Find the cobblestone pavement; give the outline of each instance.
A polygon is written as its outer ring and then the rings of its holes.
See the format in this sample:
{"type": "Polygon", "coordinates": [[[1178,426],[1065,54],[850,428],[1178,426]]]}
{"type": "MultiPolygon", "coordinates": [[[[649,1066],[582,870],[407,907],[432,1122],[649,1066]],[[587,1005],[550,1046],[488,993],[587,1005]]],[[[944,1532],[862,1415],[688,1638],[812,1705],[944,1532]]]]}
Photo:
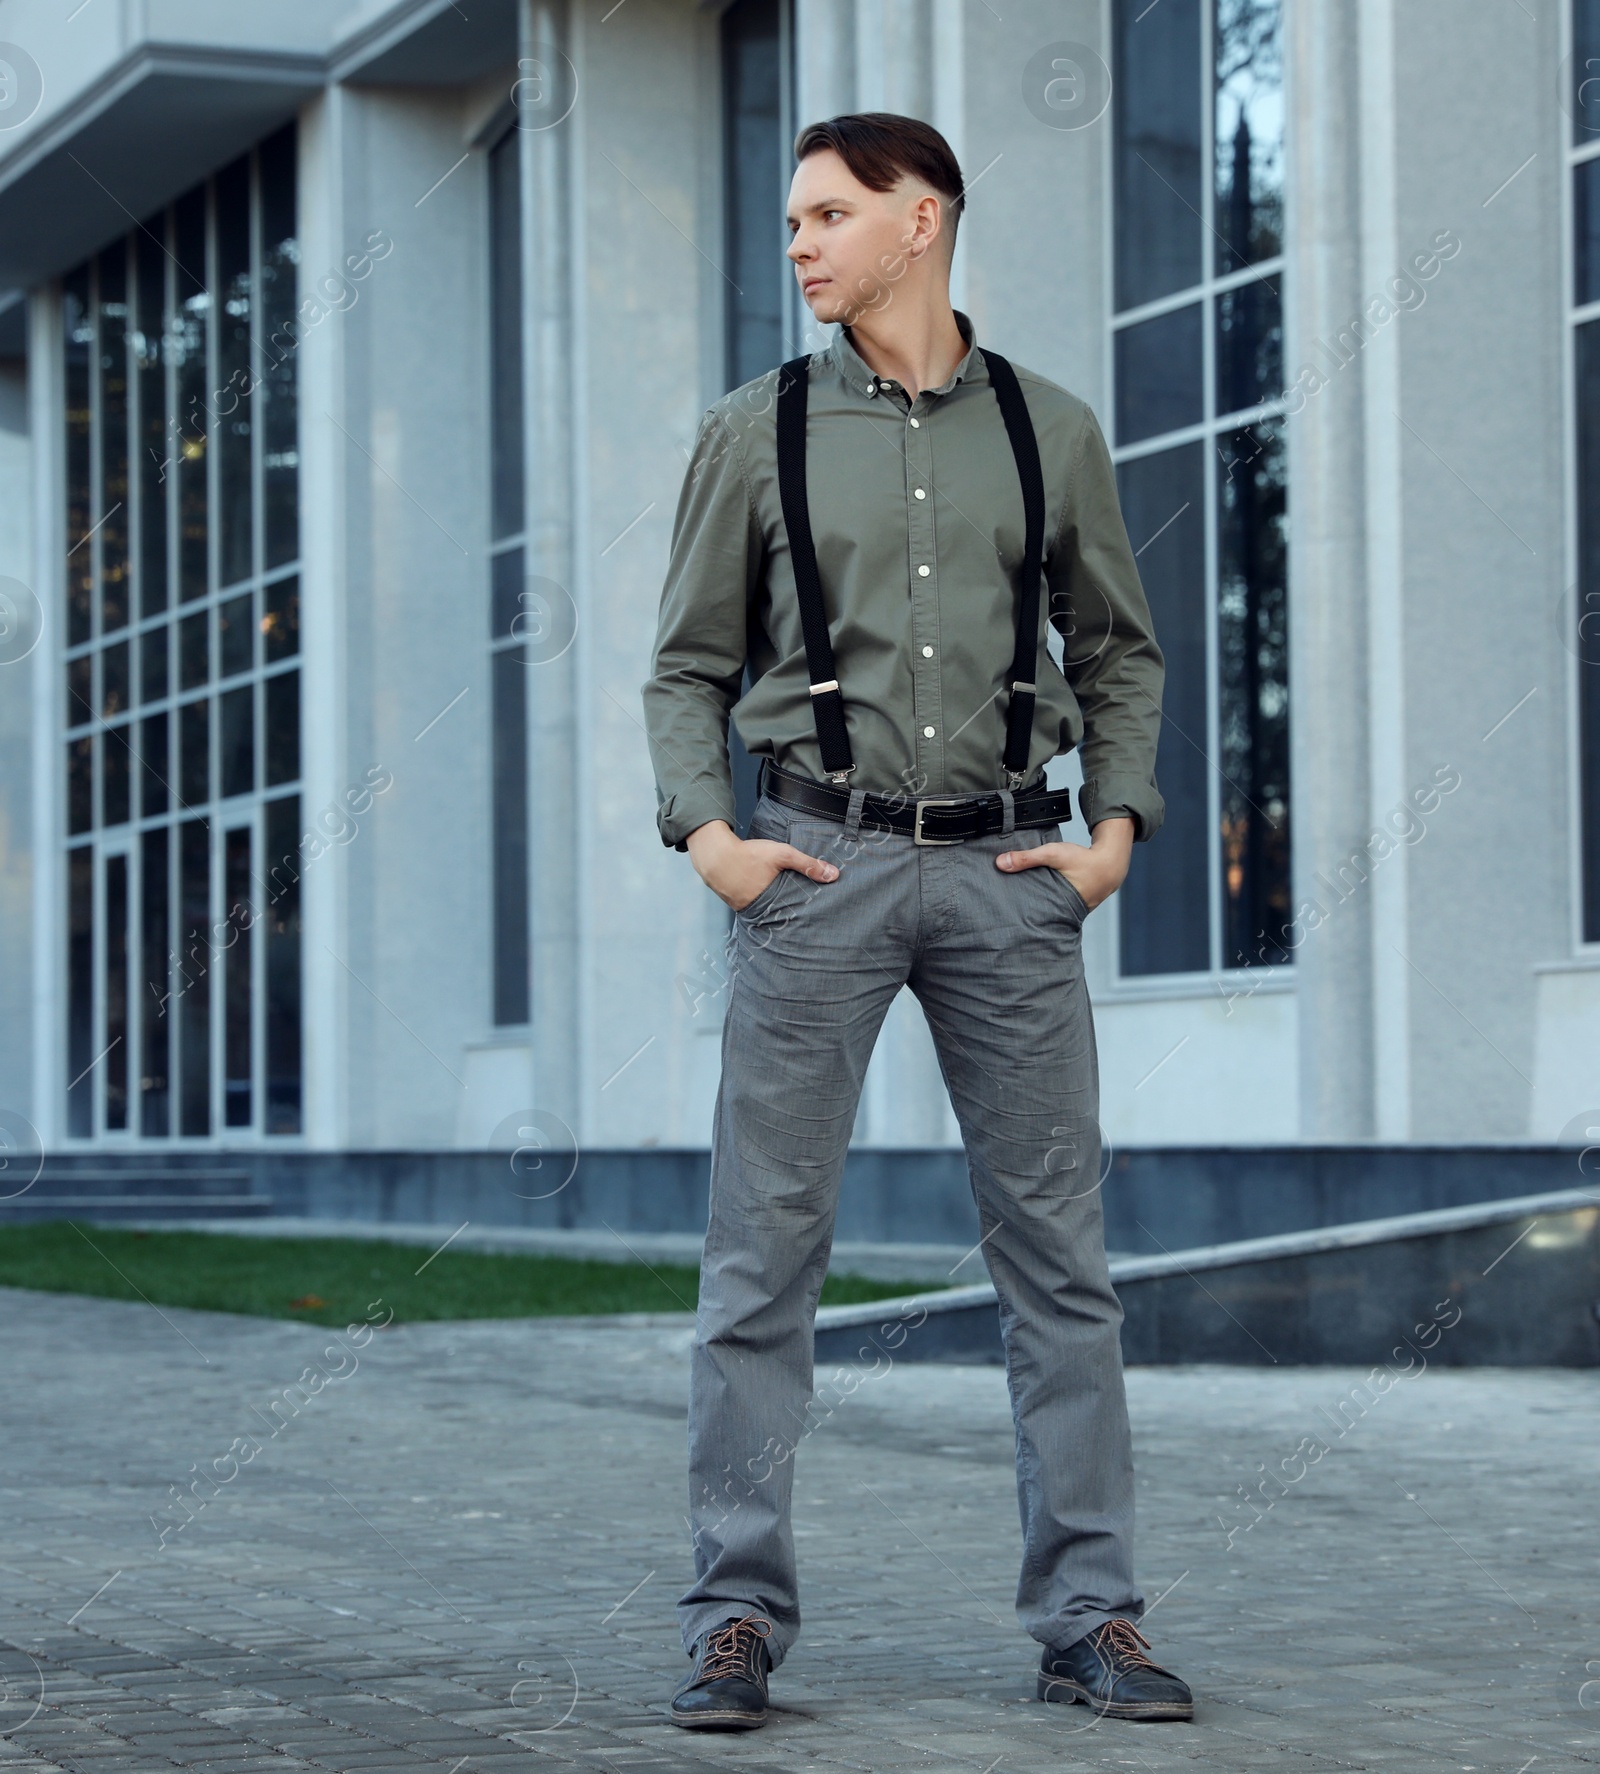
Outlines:
{"type": "Polygon", "coordinates": [[[1108,1723],[1032,1698],[1036,1654],[1011,1611],[1019,1543],[1008,1409],[1000,1370],[899,1366],[838,1395],[798,1454],[796,1519],[807,1626],[774,1684],[775,1716],[750,1737],[692,1738],[666,1722],[665,1698],[686,1669],[671,1608],[689,1573],[683,1478],[687,1329],[534,1322],[411,1327],[341,1340],[308,1326],[0,1291],[5,1540],[0,1581],[0,1768],[129,1771],[341,1770],[902,1770],[1003,1774],[1069,1769],[1473,1769],[1535,1774],[1600,1765],[1600,1373],[1435,1370],[1360,1391],[1353,1370],[1134,1370],[1128,1375],[1140,1471],[1139,1556],[1155,1650],[1197,1689],[1195,1725],[1108,1723]]]}

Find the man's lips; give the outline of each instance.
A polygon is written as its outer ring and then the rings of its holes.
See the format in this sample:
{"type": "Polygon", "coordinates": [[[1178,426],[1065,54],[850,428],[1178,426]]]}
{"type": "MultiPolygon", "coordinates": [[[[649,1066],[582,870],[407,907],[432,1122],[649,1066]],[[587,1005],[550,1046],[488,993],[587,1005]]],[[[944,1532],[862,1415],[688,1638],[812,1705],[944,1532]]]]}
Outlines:
{"type": "Polygon", "coordinates": [[[832,280],[819,276],[804,279],[802,283],[802,289],[807,292],[832,280]]]}

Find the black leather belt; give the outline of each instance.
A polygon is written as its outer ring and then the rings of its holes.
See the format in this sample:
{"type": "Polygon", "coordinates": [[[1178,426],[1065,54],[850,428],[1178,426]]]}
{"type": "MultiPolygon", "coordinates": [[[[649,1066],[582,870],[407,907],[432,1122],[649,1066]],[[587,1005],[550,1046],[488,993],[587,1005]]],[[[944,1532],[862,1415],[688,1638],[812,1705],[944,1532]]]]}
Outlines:
{"type": "MultiPolygon", "coordinates": [[[[983,793],[946,797],[864,794],[860,823],[863,828],[885,829],[911,836],[918,845],[951,844],[1002,832],[1005,828],[1005,801],[999,790],[983,793]]],[[[847,817],[853,793],[782,769],[768,760],[761,761],[760,790],[782,805],[843,824],[847,817]]],[[[1033,829],[1071,821],[1072,791],[1052,791],[1041,788],[1017,790],[1011,797],[1013,809],[1012,829],[1033,829]]]]}

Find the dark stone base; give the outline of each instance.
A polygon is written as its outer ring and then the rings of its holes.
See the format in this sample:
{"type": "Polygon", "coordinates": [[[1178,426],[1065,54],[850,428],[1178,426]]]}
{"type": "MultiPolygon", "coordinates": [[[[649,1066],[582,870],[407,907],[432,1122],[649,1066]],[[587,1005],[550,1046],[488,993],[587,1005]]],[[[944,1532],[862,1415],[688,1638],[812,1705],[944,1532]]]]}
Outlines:
{"type": "MultiPolygon", "coordinates": [[[[659,1232],[704,1231],[710,1155],[704,1150],[557,1151],[491,1152],[368,1151],[304,1152],[268,1148],[215,1151],[91,1151],[47,1154],[39,1181],[0,1205],[0,1220],[85,1215],[100,1219],[274,1214],[373,1221],[497,1226],[659,1232]]],[[[1285,1232],[1545,1192],[1581,1184],[1577,1147],[1301,1145],[1273,1147],[1173,1147],[1120,1149],[1108,1159],[1103,1194],[1108,1249],[1135,1254],[1180,1250],[1285,1232]]],[[[839,1240],[889,1243],[976,1243],[980,1236],[963,1152],[941,1148],[850,1152],[835,1233],[839,1240]]],[[[0,1182],[0,1193],[20,1187],[29,1171],[15,1154],[0,1182]]]]}
{"type": "MultiPolygon", "coordinates": [[[[1128,1257],[1112,1264],[1112,1278],[1124,1311],[1122,1346],[1128,1364],[1354,1365],[1370,1369],[1377,1394],[1431,1366],[1600,1366],[1600,1189],[1531,1199],[1523,1214],[1489,1205],[1343,1229],[1329,1237],[1290,1235],[1257,1250],[1247,1246],[1183,1252],[1174,1262],[1128,1257]]],[[[979,1286],[949,1296],[826,1311],[818,1317],[816,1362],[874,1369],[885,1360],[996,1364],[1004,1361],[997,1306],[990,1288],[979,1286]]]]}

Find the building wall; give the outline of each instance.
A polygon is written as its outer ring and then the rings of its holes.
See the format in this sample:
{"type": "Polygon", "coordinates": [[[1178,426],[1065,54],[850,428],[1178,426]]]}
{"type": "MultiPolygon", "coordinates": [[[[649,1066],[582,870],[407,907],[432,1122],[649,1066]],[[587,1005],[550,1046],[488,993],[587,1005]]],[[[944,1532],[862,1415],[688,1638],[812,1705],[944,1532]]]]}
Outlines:
{"type": "MultiPolygon", "coordinates": [[[[554,34],[580,73],[580,103],[563,128],[522,131],[530,559],[577,614],[572,648],[530,671],[535,1011],[531,1028],[494,1028],[491,1002],[488,540],[487,148],[508,119],[511,62],[469,87],[331,86],[300,113],[302,279],[335,273],[375,230],[393,247],[300,347],[304,553],[304,806],[309,824],[372,768],[392,778],[350,835],[305,869],[307,1144],[327,1148],[479,1147],[544,1114],[588,1148],[704,1145],[719,1073],[726,911],[659,839],[639,702],[686,453],[704,407],[724,391],[717,15],[694,0],[631,0],[624,17],[527,1],[521,50],[554,34]]],[[[1323,908],[1288,970],[1121,983],[1110,907],[1087,926],[1107,1139],[1118,1145],[1555,1139],[1600,1096],[1600,958],[1576,942],[1567,457],[1563,115],[1549,100],[1563,43],[1556,9],[1514,23],[1437,0],[1364,0],[1360,8],[1285,8],[1290,127],[1286,371],[1318,362],[1329,380],[1290,424],[1294,899],[1323,908]],[[1413,311],[1381,322],[1342,370],[1328,346],[1396,272],[1446,230],[1458,241],[1413,311]],[[1344,896],[1328,886],[1409,795],[1445,771],[1460,780],[1344,896]]],[[[1110,54],[1103,0],[1020,0],[999,16],[980,0],[796,0],[800,115],[879,106],[920,111],[947,133],[975,187],[955,266],[955,294],[981,339],[1080,394],[1110,422],[1108,130],[1047,128],[1018,100],[1020,70],[1041,45],[1072,40],[1110,54]]],[[[56,821],[33,787],[57,774],[52,654],[0,679],[0,1095],[49,1132],[58,1120],[56,821]]],[[[869,1070],[856,1141],[883,1147],[952,1145],[958,1137],[921,1011],[902,993],[869,1070]]],[[[53,508],[55,435],[23,418],[49,396],[0,372],[0,574],[53,584],[55,542],[29,515],[53,508]]],[[[53,105],[84,91],[128,45],[122,11],[92,7],[74,40],[41,4],[19,0],[14,34],[40,45],[53,105]]],[[[385,8],[233,7],[229,44],[318,53],[385,8]]],[[[214,8],[156,0],[143,28],[176,41],[215,41],[214,8]]],[[[1079,780],[1070,758],[1052,767],[1056,787],[1079,780]]]]}

